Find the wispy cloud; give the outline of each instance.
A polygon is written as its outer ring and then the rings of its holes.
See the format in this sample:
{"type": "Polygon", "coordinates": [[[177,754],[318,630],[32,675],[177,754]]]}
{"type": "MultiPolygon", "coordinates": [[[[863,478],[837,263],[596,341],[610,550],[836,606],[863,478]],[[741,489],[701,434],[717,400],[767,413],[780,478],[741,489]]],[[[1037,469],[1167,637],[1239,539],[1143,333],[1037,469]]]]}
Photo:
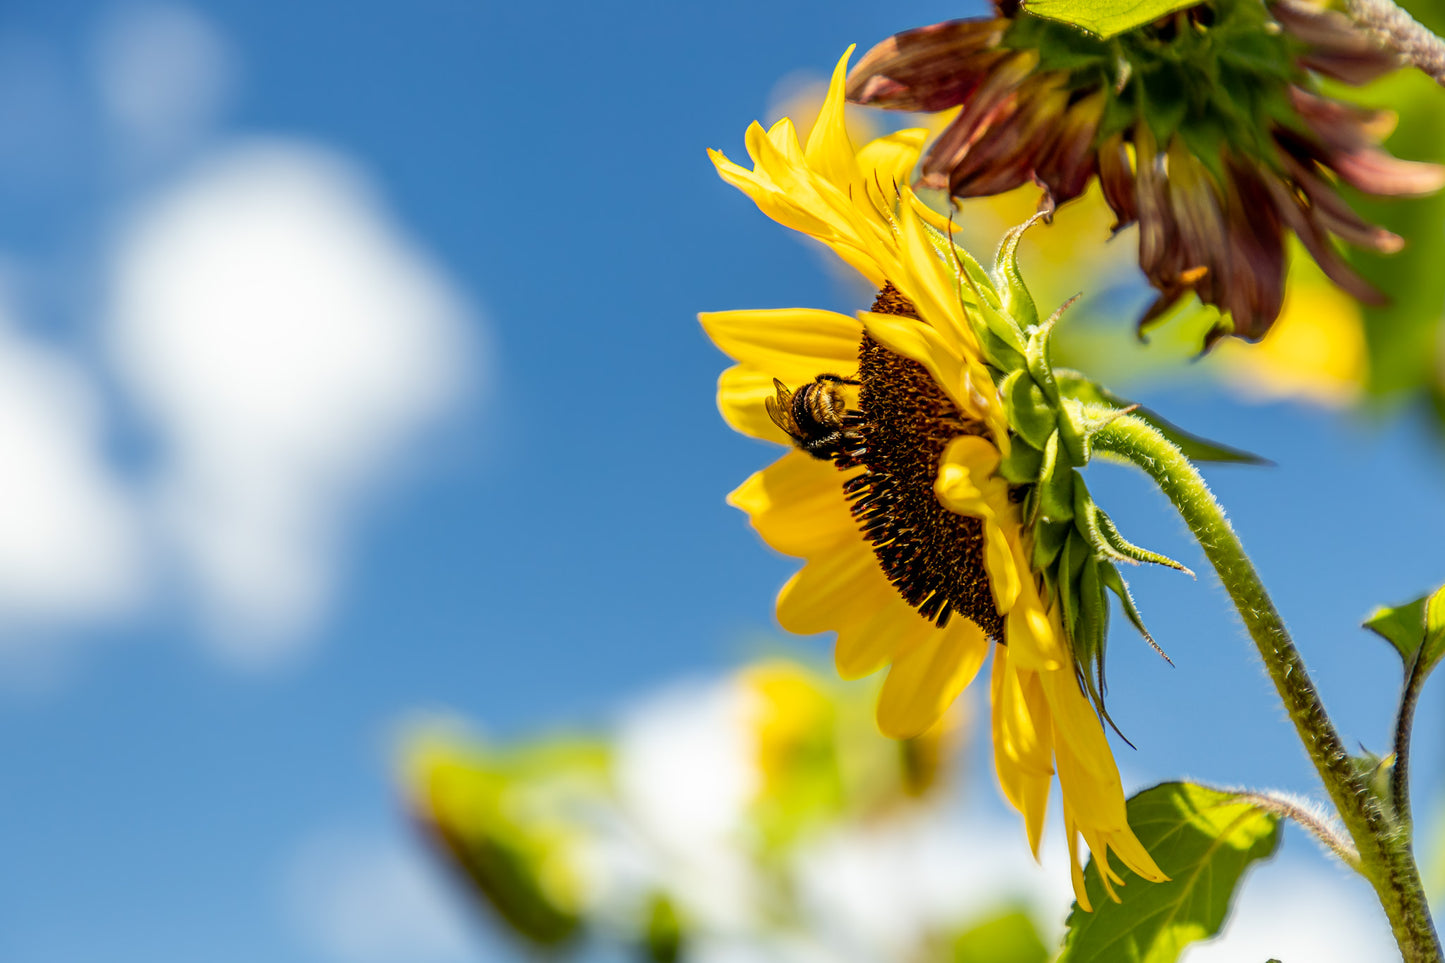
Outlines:
{"type": "MultiPolygon", "coordinates": [[[[77,65],[48,48],[0,34],[0,102],[36,124],[16,146],[0,130],[0,165],[19,177],[10,148],[25,156],[44,150],[51,193],[106,182],[113,190],[80,241],[57,259],[1,253],[22,261],[25,277],[102,295],[77,330],[98,329],[103,350],[82,355],[31,337],[49,318],[0,319],[0,625],[5,639],[65,635],[77,624],[154,612],[177,597],[156,588],[177,586],[215,650],[236,665],[271,665],[296,655],[318,634],[341,591],[349,550],[372,497],[422,456],[429,433],[479,379],[478,319],[455,282],[391,212],[358,161],[310,140],[228,138],[216,125],[241,84],[242,61],[222,31],[187,5],[152,2],[122,4],[96,20],[89,60],[77,65]],[[155,460],[122,464],[110,455],[119,432],[141,437],[155,460]]],[[[69,297],[37,298],[25,308],[40,312],[69,297]]]]}
{"type": "Polygon", "coordinates": [[[181,562],[221,651],[239,661],[267,663],[313,631],[332,597],[347,531],[367,490],[415,447],[425,426],[458,399],[467,373],[469,311],[444,274],[396,225],[358,170],[339,156],[299,142],[272,141],[232,147],[141,207],[118,237],[107,331],[112,358],[123,384],[154,426],[164,448],[153,504],[158,531],[181,562]]]}
{"type": "Polygon", "coordinates": [[[140,161],[154,161],[182,147],[207,131],[233,96],[238,80],[237,60],[225,38],[209,21],[187,6],[164,3],[124,5],[102,20],[93,45],[92,71],[102,110],[116,129],[122,151],[140,161]]]}
{"type": "Polygon", "coordinates": [[[286,870],[284,889],[287,912],[305,940],[322,960],[341,963],[478,963],[478,943],[466,912],[418,847],[375,830],[325,830],[302,842],[286,870]]]}
{"type": "Polygon", "coordinates": [[[103,420],[99,396],[82,369],[59,353],[19,334],[6,306],[0,305],[0,478],[0,621],[5,627],[0,639],[12,645],[29,637],[29,630],[80,623],[127,613],[139,602],[144,586],[144,553],[129,494],[102,458],[103,420]]]}

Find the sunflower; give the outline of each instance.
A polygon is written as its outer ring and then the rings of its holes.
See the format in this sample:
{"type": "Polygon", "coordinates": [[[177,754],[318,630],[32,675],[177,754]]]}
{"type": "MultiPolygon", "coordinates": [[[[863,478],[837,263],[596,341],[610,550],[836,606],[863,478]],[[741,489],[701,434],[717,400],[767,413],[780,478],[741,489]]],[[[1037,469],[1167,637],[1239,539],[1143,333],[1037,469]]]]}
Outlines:
{"type": "Polygon", "coordinates": [[[1030,845],[1037,856],[1053,777],[1058,776],[1078,902],[1088,909],[1078,848],[1080,835],[1094,854],[1109,893],[1122,880],[1109,865],[1109,852],[1147,881],[1165,878],[1127,824],[1122,786],[1100,718],[1083,687],[1059,595],[1040,575],[1022,487],[1007,480],[1007,465],[1028,447],[1015,431],[989,359],[1013,338],[1023,359],[1022,335],[1004,319],[1004,303],[974,278],[906,185],[927,136],[924,130],[904,130],[853,149],[843,125],[844,86],[849,50],[835,70],[821,115],[804,146],[787,118],[766,131],[755,122],[746,134],[751,170],[710,151],[721,177],[745,192],[766,215],[825,244],[879,289],[871,308],[855,317],[810,308],[706,313],[699,319],[717,346],[739,363],[719,378],[719,406],[727,423],[747,435],[794,446],[728,496],[772,548],[805,561],[777,598],[778,619],[796,633],[837,632],[835,662],[842,677],[857,678],[888,668],[877,706],[878,727],[896,739],[917,736],[935,723],[993,654],[991,693],[996,770],[1005,796],[1023,816],[1030,845]]]}

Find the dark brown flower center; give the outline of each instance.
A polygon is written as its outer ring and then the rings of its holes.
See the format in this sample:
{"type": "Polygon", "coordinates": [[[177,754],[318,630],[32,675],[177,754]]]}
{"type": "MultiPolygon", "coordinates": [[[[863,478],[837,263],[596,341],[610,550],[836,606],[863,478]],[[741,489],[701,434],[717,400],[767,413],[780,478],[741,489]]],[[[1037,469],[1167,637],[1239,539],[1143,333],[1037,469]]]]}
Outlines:
{"type": "MultiPolygon", "coordinates": [[[[865,468],[845,482],[844,489],[863,534],[872,544],[882,570],[904,599],[941,628],[955,611],[974,622],[994,641],[1003,641],[1003,621],[997,610],[983,563],[984,547],[981,520],[952,512],[940,504],[933,490],[941,456],[946,444],[958,435],[987,433],[983,423],[964,417],[922,365],[892,352],[865,334],[859,349],[859,411],[850,414],[849,431],[854,443],[835,458],[840,469],[865,468]]],[[[879,293],[872,311],[917,319],[913,304],[889,284],[879,293]]]]}

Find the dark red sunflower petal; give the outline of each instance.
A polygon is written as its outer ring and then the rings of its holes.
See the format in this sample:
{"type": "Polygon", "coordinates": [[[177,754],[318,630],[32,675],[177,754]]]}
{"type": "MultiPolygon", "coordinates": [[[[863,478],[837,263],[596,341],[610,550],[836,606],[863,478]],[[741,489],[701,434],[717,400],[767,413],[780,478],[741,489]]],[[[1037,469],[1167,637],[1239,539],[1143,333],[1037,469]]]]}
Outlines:
{"type": "Polygon", "coordinates": [[[970,18],[939,23],[897,34],[873,47],[850,71],[845,90],[850,101],[877,107],[919,111],[938,111],[964,103],[1009,53],[998,48],[1009,21],[1003,18],[970,18]]]}

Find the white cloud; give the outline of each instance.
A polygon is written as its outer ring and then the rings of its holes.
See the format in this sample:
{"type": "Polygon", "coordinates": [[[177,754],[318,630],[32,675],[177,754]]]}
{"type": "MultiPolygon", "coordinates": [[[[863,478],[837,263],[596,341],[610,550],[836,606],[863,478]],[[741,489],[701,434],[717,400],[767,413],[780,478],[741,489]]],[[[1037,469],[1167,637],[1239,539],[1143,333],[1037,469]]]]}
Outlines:
{"type": "MultiPolygon", "coordinates": [[[[889,820],[843,826],[801,851],[795,861],[800,904],[812,931],[824,938],[839,960],[881,960],[913,958],[921,952],[920,940],[930,933],[946,932],[1007,906],[1029,906],[1039,921],[1062,920],[1062,911],[1073,899],[1062,832],[1054,831],[1045,842],[1042,867],[1032,859],[1021,824],[995,821],[978,812],[942,806],[889,820]]],[[[1048,941],[1062,936],[1062,929],[1043,933],[1048,941]]]]}
{"type": "Polygon", "coordinates": [[[668,689],[630,710],[620,727],[616,744],[615,776],[621,804],[637,837],[632,840],[642,867],[613,866],[612,888],[637,891],[607,895],[618,904],[647,894],[647,878],[657,879],[682,902],[685,914],[707,925],[724,929],[742,926],[756,915],[759,895],[750,863],[740,846],[747,808],[759,785],[748,722],[752,695],[735,679],[719,684],[683,684],[668,689]]]}
{"type": "Polygon", "coordinates": [[[1385,918],[1364,881],[1343,876],[1343,870],[1317,862],[1262,866],[1245,880],[1223,934],[1215,941],[1198,945],[1185,954],[1185,963],[1233,963],[1240,960],[1280,959],[1288,963],[1355,963],[1399,958],[1385,918]]]}
{"type": "Polygon", "coordinates": [[[412,841],[359,830],[327,830],[305,841],[294,855],[285,875],[286,910],[305,939],[324,959],[338,963],[446,963],[478,960],[478,941],[466,913],[424,852],[412,841]]]}
{"type": "Polygon", "coordinates": [[[126,493],[103,460],[101,407],[95,389],[79,369],[59,354],[19,335],[10,318],[0,313],[0,486],[0,621],[6,624],[0,638],[10,642],[27,637],[23,630],[92,620],[124,613],[138,601],[143,588],[141,543],[126,493]]]}
{"type": "Polygon", "coordinates": [[[201,16],[185,6],[150,2],[122,7],[105,20],[97,36],[92,67],[101,104],[121,135],[124,148],[151,157],[180,146],[205,131],[229,100],[236,85],[236,63],[224,38],[201,16]]]}
{"type": "Polygon", "coordinates": [[[288,653],[315,627],[334,590],[341,547],[359,499],[415,446],[424,427],[458,398],[469,354],[467,310],[440,270],[398,230],[357,169],[335,155],[299,143],[280,141],[238,146],[216,157],[139,210],[119,235],[108,338],[121,380],[154,425],[165,451],[154,505],[160,530],[178,555],[224,653],[241,662],[266,663],[288,653]]]}

